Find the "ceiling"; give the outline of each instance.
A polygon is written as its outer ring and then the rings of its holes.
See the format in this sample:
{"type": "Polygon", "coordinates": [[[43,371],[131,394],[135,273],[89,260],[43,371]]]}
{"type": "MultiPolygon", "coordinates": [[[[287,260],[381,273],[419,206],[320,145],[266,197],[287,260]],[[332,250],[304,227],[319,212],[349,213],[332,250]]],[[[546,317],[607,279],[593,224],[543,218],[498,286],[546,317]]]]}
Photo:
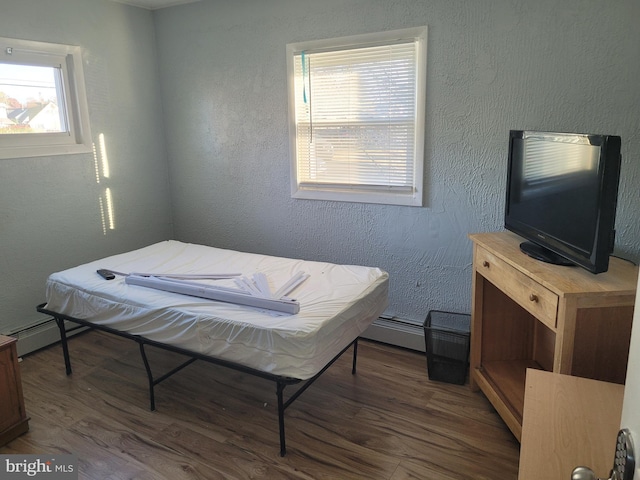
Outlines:
{"type": "Polygon", "coordinates": [[[195,2],[200,0],[112,0],[112,1],[125,4],[147,9],[152,10],[184,4],[191,3],[195,2]]]}

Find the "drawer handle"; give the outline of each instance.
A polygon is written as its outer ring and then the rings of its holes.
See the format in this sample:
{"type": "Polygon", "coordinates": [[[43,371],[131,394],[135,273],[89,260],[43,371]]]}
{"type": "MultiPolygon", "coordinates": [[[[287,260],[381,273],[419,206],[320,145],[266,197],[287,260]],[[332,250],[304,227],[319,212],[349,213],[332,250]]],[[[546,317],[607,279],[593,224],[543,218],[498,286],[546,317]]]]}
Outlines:
{"type": "Polygon", "coordinates": [[[539,300],[538,296],[536,294],[532,293],[531,293],[529,297],[530,301],[537,303],[539,300]]]}
{"type": "Polygon", "coordinates": [[[482,265],[487,268],[491,267],[490,266],[489,262],[485,260],[482,265]]]}

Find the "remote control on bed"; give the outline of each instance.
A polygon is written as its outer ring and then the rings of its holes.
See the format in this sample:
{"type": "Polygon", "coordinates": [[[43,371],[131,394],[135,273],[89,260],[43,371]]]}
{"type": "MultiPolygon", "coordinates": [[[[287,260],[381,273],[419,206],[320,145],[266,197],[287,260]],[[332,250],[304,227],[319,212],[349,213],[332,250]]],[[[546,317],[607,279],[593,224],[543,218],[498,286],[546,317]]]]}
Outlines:
{"type": "Polygon", "coordinates": [[[106,280],[112,280],[116,277],[115,276],[111,271],[104,269],[99,269],[98,268],[97,273],[101,276],[106,280]]]}

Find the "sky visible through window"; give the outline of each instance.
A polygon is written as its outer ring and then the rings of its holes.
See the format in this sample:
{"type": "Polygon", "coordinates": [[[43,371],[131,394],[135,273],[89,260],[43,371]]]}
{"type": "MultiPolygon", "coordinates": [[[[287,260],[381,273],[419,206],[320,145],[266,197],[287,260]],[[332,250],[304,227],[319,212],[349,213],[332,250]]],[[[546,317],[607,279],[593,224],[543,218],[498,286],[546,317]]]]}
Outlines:
{"type": "Polygon", "coordinates": [[[54,68],[50,67],[46,67],[6,64],[0,63],[0,92],[5,94],[7,98],[12,98],[24,105],[31,100],[36,101],[42,100],[47,101],[55,101],[57,96],[54,73],[54,68]]]}

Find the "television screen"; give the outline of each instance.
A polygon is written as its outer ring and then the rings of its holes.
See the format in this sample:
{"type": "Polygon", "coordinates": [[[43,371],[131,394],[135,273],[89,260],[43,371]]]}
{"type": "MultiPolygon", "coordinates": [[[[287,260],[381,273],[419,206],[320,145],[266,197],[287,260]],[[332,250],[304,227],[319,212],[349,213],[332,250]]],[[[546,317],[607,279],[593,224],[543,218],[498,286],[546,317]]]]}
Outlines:
{"type": "Polygon", "coordinates": [[[510,131],[505,227],[520,235],[530,242],[521,246],[524,252],[538,259],[552,263],[581,266],[594,273],[607,271],[609,256],[613,249],[615,215],[620,164],[620,137],[607,135],[579,134],[521,131],[510,131]]]}

